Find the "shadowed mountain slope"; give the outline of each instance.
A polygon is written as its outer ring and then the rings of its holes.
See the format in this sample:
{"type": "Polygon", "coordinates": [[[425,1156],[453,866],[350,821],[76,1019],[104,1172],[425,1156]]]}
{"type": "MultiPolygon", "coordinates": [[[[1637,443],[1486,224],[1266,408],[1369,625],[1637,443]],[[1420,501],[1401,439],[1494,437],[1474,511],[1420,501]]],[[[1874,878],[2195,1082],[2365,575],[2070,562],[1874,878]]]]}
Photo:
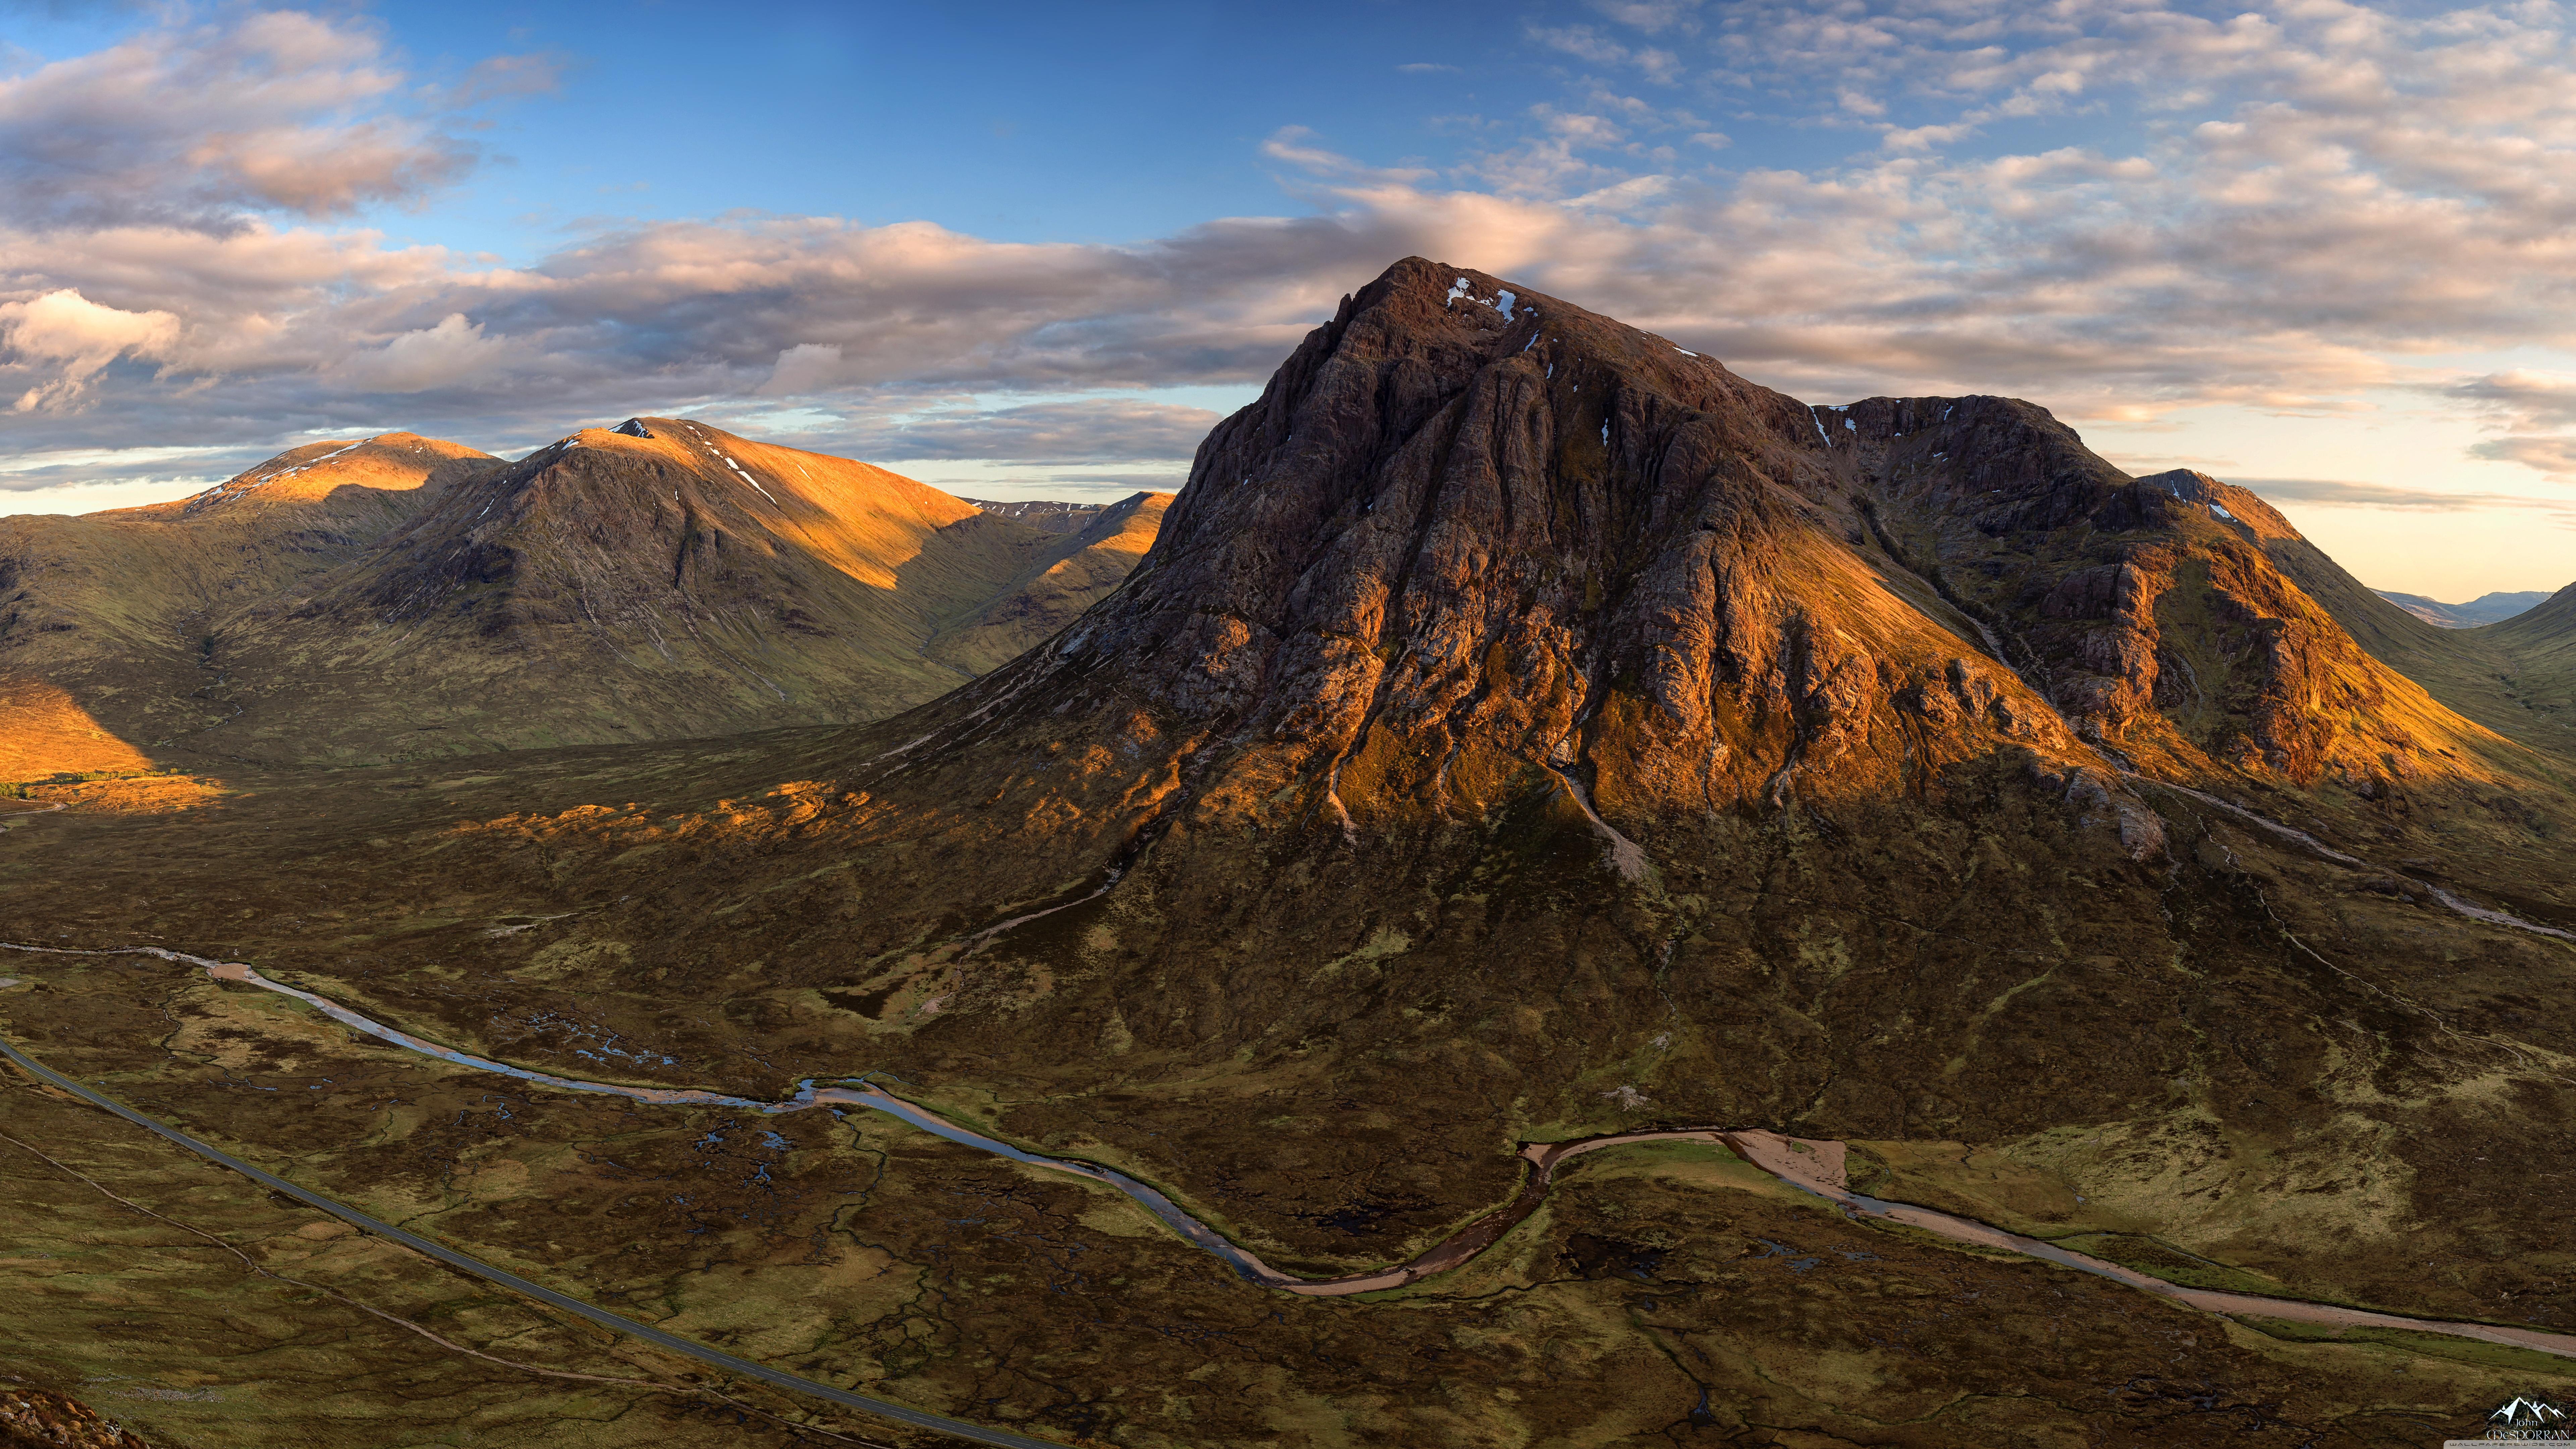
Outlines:
{"type": "Polygon", "coordinates": [[[728,733],[783,725],[876,719],[932,697],[1032,644],[1122,577],[1144,542],[1121,532],[1062,534],[1017,523],[873,465],[754,442],[685,420],[647,418],[583,432],[473,481],[301,596],[247,610],[220,645],[236,659],[245,714],[229,745],[257,758],[331,759],[728,733]]]}
{"type": "MultiPolygon", "coordinates": [[[[511,465],[422,440],[304,448],[185,503],[71,520],[16,520],[44,574],[16,628],[18,674],[128,747],[173,745],[237,763],[365,762],[413,754],[713,734],[790,724],[874,719],[920,702],[1029,647],[1114,586],[1151,541],[1164,497],[1138,494],[1070,533],[1017,522],[868,464],[752,442],[683,420],[650,419],[579,433],[511,465]],[[383,484],[387,460],[442,448],[457,461],[407,496],[339,480],[362,476],[383,484]],[[83,665],[69,664],[45,602],[78,602],[83,665]],[[177,557],[199,561],[202,578],[171,572],[177,557]]],[[[42,755],[62,770],[109,756],[56,729],[42,755]]]]}
{"type": "Polygon", "coordinates": [[[2458,632],[2460,637],[2485,651],[2501,665],[2494,671],[2497,684],[2533,722],[2531,733],[2549,737],[2563,756],[2576,759],[2576,586],[2569,586],[2530,609],[2503,622],[2458,632]]]}
{"type": "Polygon", "coordinates": [[[356,441],[317,442],[291,450],[187,499],[73,517],[29,515],[0,518],[0,679],[11,692],[0,706],[0,724],[22,742],[5,776],[136,766],[144,751],[214,726],[231,712],[216,700],[209,650],[220,622],[239,609],[341,565],[442,496],[455,482],[498,460],[452,443],[396,432],[356,441]],[[113,746],[81,746],[71,740],[85,733],[113,746]]]}
{"type": "Polygon", "coordinates": [[[989,671],[1055,633],[1124,580],[1154,543],[1173,494],[1140,492],[1110,505],[977,505],[986,512],[1048,533],[1065,535],[1069,542],[1033,551],[1031,564],[983,605],[943,626],[925,653],[970,675],[989,671]]]}
{"type": "Polygon", "coordinates": [[[2414,681],[2454,711],[2514,741],[2554,757],[2541,771],[2563,781],[2576,771],[2576,711],[2568,707],[2576,691],[2576,675],[2542,649],[2537,657],[2525,658],[2534,642],[2554,632],[2542,609],[2525,610],[2508,624],[2449,626],[2438,624],[2366,587],[2252,492],[2188,470],[2176,470],[2147,479],[2207,505],[2216,505],[2267,554],[2276,567],[2373,657],[2414,681]]]}
{"type": "MultiPolygon", "coordinates": [[[[44,860],[0,836],[8,889],[69,940],[186,939],[456,1044],[582,1075],[611,1041],[629,1078],[763,1096],[864,1070],[1024,1144],[1129,1170],[1288,1271],[1337,1272],[1404,1260],[1517,1190],[1516,1144],[1653,1126],[1757,1126],[1852,1142],[1868,1190],[2279,1292],[2437,1315],[2574,1327],[2560,1173],[2533,1152],[2576,1135],[2571,899],[2550,760],[2450,710],[2366,649],[2280,564],[2262,518],[2189,475],[2130,479],[2033,405],[2000,398],[1888,399],[1813,409],[1646,333],[1492,277],[1411,258],[1356,293],[1207,441],[1144,562],[1065,631],[939,700],[876,725],[273,781],[194,820],[57,819],[44,860]]],[[[1770,1383],[1855,1322],[1848,1372],[1736,1396],[1743,1423],[1841,1423],[1850,1443],[1990,1444],[1938,1407],[1987,1394],[2029,1409],[2033,1442],[2170,1443],[2126,1417],[2142,1369],[2039,1404],[1991,1376],[2023,1353],[1997,1330],[1921,1352],[1919,1303],[1800,1298],[1787,1326],[1742,1327],[1766,1244],[1800,1283],[1878,1283],[1874,1252],[1795,1258],[1791,1237],[1744,1238],[1741,1194],[1608,1188],[1614,1231],[1537,1215],[1490,1281],[1340,1309],[1330,1350],[1422,1418],[1388,1442],[1435,1442],[1451,1358],[1513,1337],[1619,1233],[1622,1377],[1670,1397],[1669,1424],[1719,1423],[1705,1378],[1770,1383]],[[1407,1324],[1458,1324],[1440,1354],[1397,1351],[1407,1324]],[[1898,1439],[1880,1431],[1896,1381],[1925,1406],[1898,1439]]],[[[411,581],[450,632],[654,592],[582,576],[532,523],[488,566],[424,517],[411,581]]],[[[1025,1336],[940,1341],[980,1376],[956,1403],[1072,1380],[1112,1332],[1161,1343],[1175,1318],[1050,1317],[1080,1286],[1015,1278],[1025,1336]]],[[[678,476],[670,453],[632,507],[676,487],[708,545],[674,559],[695,600],[775,597],[786,568],[766,511],[678,476]]],[[[513,1240],[607,1292],[656,1293],[629,1265],[630,1225],[552,1211],[513,1240]]],[[[437,513],[536,517],[529,495],[634,476],[579,450],[453,494],[437,513]]],[[[1039,1420],[1122,1442],[1284,1442],[1285,1431],[1173,1429],[1140,1403],[1091,1399],[1039,1420]]],[[[1274,1402],[1323,1356],[1282,1315],[1249,1314],[1228,1335],[1274,1402]]],[[[2237,1363],[2211,1395],[2274,1404],[2290,1370],[2237,1363]]],[[[1498,1409],[1497,1442],[1547,1438],[1536,1394],[1498,1409]]],[[[785,519],[777,457],[726,456],[785,519]]],[[[2123,1321],[2161,1357],[2206,1320],[2123,1321]]],[[[968,1190],[976,1212],[1038,1190],[997,1180],[968,1190]]]]}

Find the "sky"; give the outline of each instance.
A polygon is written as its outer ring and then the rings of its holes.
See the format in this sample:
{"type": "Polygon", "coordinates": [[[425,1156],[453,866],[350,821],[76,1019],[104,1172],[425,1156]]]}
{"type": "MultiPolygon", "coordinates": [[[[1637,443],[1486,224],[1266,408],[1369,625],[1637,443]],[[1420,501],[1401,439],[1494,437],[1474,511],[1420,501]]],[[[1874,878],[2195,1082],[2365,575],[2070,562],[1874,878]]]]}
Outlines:
{"type": "Polygon", "coordinates": [[[1701,0],[1312,0],[1305,4],[367,4],[313,8],[0,2],[0,512],[78,512],[179,496],[299,442],[410,429],[508,455],[635,413],[686,414],[754,437],[865,458],[967,496],[1099,498],[1181,483],[1196,443],[1352,291],[1407,254],[1474,267],[1658,332],[1805,401],[1984,392],[2031,398],[2134,473],[2185,465],[2257,490],[2369,584],[2452,600],[2576,581],[2576,10],[2553,3],[2441,4],[1701,0]]]}

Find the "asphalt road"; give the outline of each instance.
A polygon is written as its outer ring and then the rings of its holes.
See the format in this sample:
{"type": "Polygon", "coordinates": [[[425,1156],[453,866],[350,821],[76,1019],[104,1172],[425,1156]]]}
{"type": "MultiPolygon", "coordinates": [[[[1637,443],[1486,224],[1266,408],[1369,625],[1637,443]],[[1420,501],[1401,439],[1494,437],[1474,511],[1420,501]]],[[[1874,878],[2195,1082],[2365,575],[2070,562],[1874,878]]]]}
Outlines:
{"type": "Polygon", "coordinates": [[[848,1391],[748,1360],[652,1327],[549,1288],[382,1221],[242,1161],[34,1061],[5,1040],[0,1040],[0,1054],[38,1079],[119,1116],[262,1185],[336,1217],[361,1230],[395,1242],[509,1290],[718,1369],[906,1425],[1009,1449],[1066,1449],[1062,1443],[959,1420],[848,1391]]]}

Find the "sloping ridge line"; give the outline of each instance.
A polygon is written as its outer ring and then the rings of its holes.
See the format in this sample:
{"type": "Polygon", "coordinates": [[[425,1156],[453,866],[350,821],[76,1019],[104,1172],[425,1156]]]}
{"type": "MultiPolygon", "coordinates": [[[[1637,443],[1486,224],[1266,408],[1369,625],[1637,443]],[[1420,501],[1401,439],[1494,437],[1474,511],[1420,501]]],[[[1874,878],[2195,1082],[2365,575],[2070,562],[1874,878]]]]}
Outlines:
{"type": "Polygon", "coordinates": [[[36,1062],[6,1040],[0,1038],[0,1055],[42,1082],[68,1092],[262,1185],[331,1215],[360,1230],[394,1242],[521,1295],[577,1315],[600,1326],[741,1376],[915,1427],[1009,1449],[1064,1449],[1063,1443],[950,1418],[883,1399],[861,1395],[749,1360],[638,1322],[542,1285],[387,1223],[247,1163],[36,1062]]]}

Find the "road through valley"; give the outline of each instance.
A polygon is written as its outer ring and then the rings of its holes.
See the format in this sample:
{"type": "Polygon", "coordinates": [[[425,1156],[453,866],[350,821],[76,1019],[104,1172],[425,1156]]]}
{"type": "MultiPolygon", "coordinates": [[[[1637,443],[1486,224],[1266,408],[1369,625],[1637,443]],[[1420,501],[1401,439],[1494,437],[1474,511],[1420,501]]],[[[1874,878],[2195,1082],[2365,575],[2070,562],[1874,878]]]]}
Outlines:
{"type": "MultiPolygon", "coordinates": [[[[940,1116],[864,1081],[827,1085],[803,1082],[794,1096],[775,1103],[693,1089],[638,1086],[559,1076],[477,1057],[370,1019],[324,997],[265,977],[251,967],[150,946],[89,950],[0,943],[0,949],[39,955],[148,955],[204,970],[215,979],[292,996],[346,1026],[438,1060],[555,1090],[612,1095],[651,1105],[720,1107],[776,1113],[846,1105],[881,1112],[950,1141],[1030,1166],[1084,1177],[1126,1193],[1193,1246],[1220,1258],[1245,1280],[1268,1289],[1313,1296],[1344,1296],[1399,1288],[1475,1259],[1538,1208],[1559,1166],[1580,1154],[1639,1143],[1690,1141],[1722,1146],[1784,1183],[1827,1200],[1853,1216],[1897,1223],[1981,1248],[2001,1249],[2103,1277],[2197,1310],[2344,1327],[2396,1329],[2456,1336],[2576,1358],[2576,1336],[2500,1324],[2439,1321],[2324,1303],[2190,1288],[1958,1215],[1854,1193],[1847,1184],[1843,1143],[1792,1138],[1766,1129],[1687,1128],[1623,1133],[1566,1142],[1526,1144],[1520,1155],[1530,1165],[1515,1197],[1404,1264],[1336,1278],[1306,1279],[1280,1272],[1192,1215],[1161,1190],[1103,1164],[1036,1154],[940,1116]]],[[[526,1296],[731,1373],[912,1425],[991,1444],[1041,1449],[1052,1442],[937,1415],[790,1374],[660,1330],[547,1287],[395,1226],[251,1165],[53,1070],[1,1039],[0,1053],[31,1074],[245,1176],[371,1232],[526,1296]]]]}

